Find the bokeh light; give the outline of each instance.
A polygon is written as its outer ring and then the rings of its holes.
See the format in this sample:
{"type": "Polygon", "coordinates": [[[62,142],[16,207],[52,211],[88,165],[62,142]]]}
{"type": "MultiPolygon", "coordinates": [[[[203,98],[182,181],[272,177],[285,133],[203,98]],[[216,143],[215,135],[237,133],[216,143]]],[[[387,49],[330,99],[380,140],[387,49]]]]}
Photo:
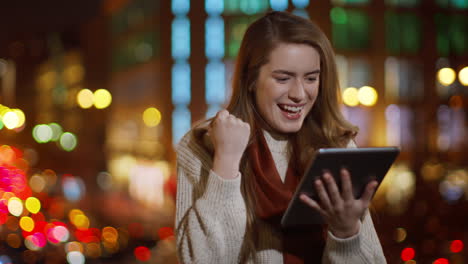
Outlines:
{"type": "Polygon", "coordinates": [[[34,228],[34,222],[32,218],[27,216],[24,216],[20,218],[19,224],[22,230],[23,229],[24,231],[31,232],[34,228]]]}
{"type": "Polygon", "coordinates": [[[447,67],[439,70],[437,74],[437,78],[439,82],[440,83],[445,86],[451,85],[455,80],[456,76],[456,75],[455,71],[451,68],[447,68],[447,67]]]}
{"type": "Polygon", "coordinates": [[[20,119],[17,114],[17,113],[12,110],[10,110],[3,115],[3,119],[2,121],[6,128],[11,129],[13,129],[19,126],[20,119]]]}
{"type": "Polygon", "coordinates": [[[34,192],[39,193],[43,191],[46,185],[46,181],[41,175],[35,174],[30,178],[29,183],[29,184],[31,188],[34,192]]]}
{"type": "Polygon", "coordinates": [[[377,92],[376,91],[373,87],[367,86],[362,86],[358,91],[358,99],[360,103],[366,106],[373,106],[377,102],[378,96],[377,92]]]}
{"type": "Polygon", "coordinates": [[[83,246],[80,242],[74,241],[73,241],[65,244],[65,252],[70,253],[68,252],[77,251],[83,253],[84,249],[83,250],[83,246]]]}
{"type": "Polygon", "coordinates": [[[34,214],[38,213],[39,212],[41,207],[41,203],[40,203],[39,199],[38,199],[34,197],[29,197],[25,202],[26,209],[30,212],[34,214]]]}
{"type": "Polygon", "coordinates": [[[440,259],[436,259],[432,264],[449,264],[449,263],[448,259],[444,258],[438,258],[440,259]]]}
{"type": "Polygon", "coordinates": [[[83,264],[85,263],[85,259],[84,255],[80,252],[76,251],[72,251],[68,253],[67,254],[67,260],[69,264],[83,264]]]}
{"type": "Polygon", "coordinates": [[[52,133],[51,141],[55,141],[59,140],[61,135],[62,135],[63,131],[62,127],[59,124],[55,123],[50,123],[49,125],[50,129],[51,127],[52,133]]]}
{"type": "Polygon", "coordinates": [[[77,95],[77,102],[80,107],[84,109],[86,109],[92,107],[94,103],[94,95],[92,91],[88,89],[83,89],[79,91],[77,95]]]}
{"type": "Polygon", "coordinates": [[[74,202],[79,201],[85,194],[85,185],[82,179],[78,177],[70,176],[72,175],[68,175],[63,178],[62,182],[62,186],[64,194],[67,199],[68,200],[74,202]]]}
{"type": "Polygon", "coordinates": [[[346,105],[351,106],[356,106],[359,104],[358,93],[358,89],[354,87],[347,87],[343,92],[343,101],[346,105]]]}
{"type": "Polygon", "coordinates": [[[459,71],[458,76],[460,83],[465,86],[468,86],[468,66],[467,66],[463,68],[459,71]]]}
{"type": "Polygon", "coordinates": [[[94,92],[94,104],[97,109],[103,109],[107,107],[111,104],[112,100],[112,97],[110,92],[105,89],[99,89],[94,92]]]}
{"type": "Polygon", "coordinates": [[[57,240],[61,242],[65,242],[68,241],[69,237],[69,232],[67,228],[59,225],[59,226],[54,227],[52,231],[52,236],[57,240]]]}
{"type": "Polygon", "coordinates": [[[18,217],[19,216],[22,214],[23,210],[23,205],[22,201],[18,198],[17,197],[13,197],[8,200],[8,209],[10,213],[11,214],[18,217]]]}
{"type": "Polygon", "coordinates": [[[406,248],[402,250],[401,254],[401,258],[403,261],[407,261],[412,260],[415,256],[415,250],[412,248],[406,248]]]}
{"type": "Polygon", "coordinates": [[[407,235],[407,233],[405,229],[403,228],[397,228],[395,232],[395,240],[400,243],[401,242],[402,242],[406,239],[407,235]]]}
{"type": "Polygon", "coordinates": [[[25,123],[26,120],[24,112],[20,109],[12,109],[12,110],[16,115],[18,119],[18,123],[16,127],[17,128],[22,127],[25,123]]]}
{"type": "Polygon", "coordinates": [[[77,138],[74,134],[69,132],[64,132],[60,138],[60,146],[66,151],[71,151],[75,149],[77,145],[77,138]]]}
{"type": "Polygon", "coordinates": [[[115,228],[108,226],[109,227],[104,227],[102,231],[102,240],[109,243],[116,243],[118,239],[118,232],[115,228]]]}
{"type": "Polygon", "coordinates": [[[151,256],[151,252],[150,251],[147,247],[142,246],[136,247],[134,251],[135,258],[141,261],[146,261],[150,260],[151,256]]]}
{"type": "Polygon", "coordinates": [[[151,127],[157,126],[160,123],[161,119],[161,114],[159,110],[157,108],[151,107],[152,108],[147,108],[143,113],[143,120],[146,126],[151,127]]]}
{"type": "Polygon", "coordinates": [[[462,251],[464,247],[464,245],[463,241],[459,240],[453,240],[450,245],[450,251],[453,253],[458,253],[462,251]]]}
{"type": "Polygon", "coordinates": [[[39,124],[41,125],[36,125],[33,129],[32,134],[34,139],[39,143],[46,143],[50,141],[52,139],[53,133],[53,132],[50,126],[43,124],[39,124]]]}

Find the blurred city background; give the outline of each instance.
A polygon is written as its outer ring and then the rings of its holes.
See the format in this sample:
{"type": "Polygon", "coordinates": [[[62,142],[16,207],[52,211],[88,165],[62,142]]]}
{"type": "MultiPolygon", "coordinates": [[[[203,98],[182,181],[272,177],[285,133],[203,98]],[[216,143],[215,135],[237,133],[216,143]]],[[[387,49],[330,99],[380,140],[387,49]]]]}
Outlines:
{"type": "Polygon", "coordinates": [[[286,10],[314,20],[328,35],[336,50],[346,118],[361,128],[356,142],[361,146],[400,146],[402,152],[375,196],[373,205],[374,221],[389,263],[413,263],[455,264],[468,263],[468,142],[467,135],[468,85],[468,0],[174,0],[94,0],[68,1],[47,0],[43,1],[2,1],[0,12],[0,264],[19,263],[176,263],[173,229],[176,185],[174,145],[194,122],[217,112],[230,96],[230,84],[235,58],[246,26],[268,10],[286,10]]]}

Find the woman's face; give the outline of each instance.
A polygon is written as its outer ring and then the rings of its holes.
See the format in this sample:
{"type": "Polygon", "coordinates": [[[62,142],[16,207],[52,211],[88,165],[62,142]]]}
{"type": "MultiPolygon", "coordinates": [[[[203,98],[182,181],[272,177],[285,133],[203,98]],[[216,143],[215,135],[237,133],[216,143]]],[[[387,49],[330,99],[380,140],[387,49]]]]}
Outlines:
{"type": "Polygon", "coordinates": [[[303,123],[305,118],[310,111],[317,97],[319,91],[320,63],[320,56],[316,49],[306,44],[301,44],[281,43],[272,51],[269,57],[269,62],[261,67],[259,77],[255,89],[255,97],[257,109],[263,118],[271,127],[277,133],[293,133],[299,131],[303,123]]]}

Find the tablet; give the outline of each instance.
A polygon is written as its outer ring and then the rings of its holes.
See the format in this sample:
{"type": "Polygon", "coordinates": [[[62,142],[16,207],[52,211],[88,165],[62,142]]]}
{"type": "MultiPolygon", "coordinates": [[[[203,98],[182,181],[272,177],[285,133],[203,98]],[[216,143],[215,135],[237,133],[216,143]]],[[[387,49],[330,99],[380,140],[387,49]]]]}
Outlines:
{"type": "Polygon", "coordinates": [[[380,184],[398,155],[400,151],[398,147],[375,147],[371,148],[323,148],[318,150],[315,157],[306,170],[281,220],[281,224],[283,228],[288,228],[306,226],[325,223],[317,211],[310,207],[300,200],[299,196],[303,193],[314,199],[318,198],[315,189],[315,179],[320,178],[325,170],[329,170],[340,188],[341,182],[340,168],[345,167],[350,172],[354,197],[361,197],[367,184],[374,179],[380,184]]]}

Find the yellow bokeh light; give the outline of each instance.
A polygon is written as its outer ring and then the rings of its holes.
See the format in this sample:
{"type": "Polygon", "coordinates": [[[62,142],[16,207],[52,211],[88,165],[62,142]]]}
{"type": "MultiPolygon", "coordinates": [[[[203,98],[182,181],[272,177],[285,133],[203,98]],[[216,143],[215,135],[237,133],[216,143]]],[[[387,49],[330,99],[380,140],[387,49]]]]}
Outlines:
{"type": "Polygon", "coordinates": [[[443,85],[446,86],[450,85],[455,81],[456,75],[455,71],[451,68],[443,68],[438,71],[437,76],[438,81],[443,85]]]}
{"type": "Polygon", "coordinates": [[[358,92],[358,99],[361,104],[367,106],[374,106],[377,101],[378,95],[375,89],[369,86],[364,86],[360,88],[358,92]]]}
{"type": "Polygon", "coordinates": [[[108,227],[103,228],[102,235],[102,239],[107,242],[112,243],[113,243],[117,242],[118,236],[118,232],[115,228],[111,227],[108,226],[108,227]]]}
{"type": "Polygon", "coordinates": [[[459,71],[458,76],[460,83],[465,86],[468,86],[468,66],[465,67],[459,71]]]}
{"type": "Polygon", "coordinates": [[[155,108],[151,107],[152,108],[147,108],[143,113],[143,120],[146,126],[151,127],[157,126],[160,123],[161,119],[161,114],[159,110],[155,108]]]}
{"type": "Polygon", "coordinates": [[[34,197],[30,197],[26,199],[25,204],[26,207],[28,211],[34,214],[38,213],[39,212],[41,207],[41,203],[40,203],[39,199],[38,199],[34,197]]]}
{"type": "Polygon", "coordinates": [[[35,224],[32,218],[31,217],[23,216],[25,217],[21,217],[19,224],[22,230],[29,232],[33,230],[35,226],[35,224]]]}
{"type": "Polygon", "coordinates": [[[25,115],[23,111],[19,109],[14,109],[11,111],[15,112],[18,118],[18,125],[15,127],[20,127],[24,125],[25,121],[25,115]]]}
{"type": "Polygon", "coordinates": [[[11,129],[18,127],[20,120],[20,119],[17,114],[17,113],[12,110],[8,110],[3,116],[3,120],[2,121],[6,128],[11,129]]]}
{"type": "Polygon", "coordinates": [[[76,241],[72,241],[74,242],[70,242],[66,243],[65,248],[65,250],[67,253],[73,251],[77,251],[83,253],[83,245],[80,243],[76,241]]]}
{"type": "Polygon", "coordinates": [[[94,95],[92,91],[88,89],[83,89],[79,91],[77,95],[77,102],[80,107],[84,109],[91,108],[94,103],[94,95]]]}
{"type": "Polygon", "coordinates": [[[89,228],[89,221],[88,217],[80,210],[78,209],[74,209],[69,212],[69,218],[72,223],[78,228],[82,229],[86,229],[89,228]]]}
{"type": "Polygon", "coordinates": [[[23,210],[23,205],[22,201],[18,198],[17,197],[13,197],[8,200],[8,209],[11,214],[18,217],[19,216],[22,214],[23,210]]]}
{"type": "Polygon", "coordinates": [[[94,104],[97,109],[103,109],[107,107],[111,104],[112,100],[112,97],[110,92],[104,89],[99,89],[94,92],[94,104]]]}
{"type": "Polygon", "coordinates": [[[359,104],[358,95],[358,89],[357,89],[354,87],[347,87],[343,92],[343,101],[346,105],[351,106],[356,106],[359,104]]]}

